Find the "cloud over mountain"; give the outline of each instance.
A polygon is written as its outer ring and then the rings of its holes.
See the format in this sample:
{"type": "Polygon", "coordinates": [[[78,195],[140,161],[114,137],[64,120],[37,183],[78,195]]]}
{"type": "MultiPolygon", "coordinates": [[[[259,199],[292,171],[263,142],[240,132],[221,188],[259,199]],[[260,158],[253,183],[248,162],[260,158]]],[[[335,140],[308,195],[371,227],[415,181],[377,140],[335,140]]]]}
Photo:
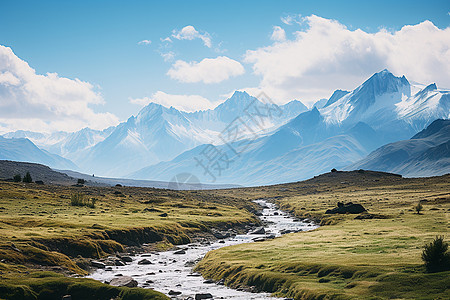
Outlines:
{"type": "MultiPolygon", "coordinates": [[[[254,50],[248,50],[245,55],[245,62],[252,64],[255,75],[263,76],[259,86],[268,93],[282,102],[289,99],[300,98],[310,103],[331,94],[337,88],[351,89],[368,76],[380,69],[387,68],[397,74],[404,74],[413,81],[422,82],[436,81],[439,86],[450,86],[450,58],[448,45],[450,44],[450,28],[440,29],[428,20],[416,25],[406,26],[397,31],[390,31],[382,29],[374,33],[369,33],[360,29],[351,30],[337,21],[312,15],[302,19],[302,29],[294,33],[294,38],[281,42],[278,38],[274,44],[254,50]]],[[[294,24],[292,19],[286,20],[285,24],[294,24]]]]}
{"type": "Polygon", "coordinates": [[[192,112],[200,110],[212,109],[214,105],[207,99],[199,95],[179,95],[169,94],[159,91],[154,93],[151,97],[146,97],[133,99],[129,99],[131,103],[143,106],[149,105],[147,104],[152,103],[156,103],[164,106],[168,108],[173,107],[179,110],[187,112],[192,112]]]}
{"type": "Polygon", "coordinates": [[[175,79],[181,82],[192,83],[201,82],[209,84],[210,83],[219,83],[232,77],[241,75],[245,73],[244,67],[237,61],[224,56],[220,56],[216,58],[206,58],[199,62],[188,62],[181,60],[177,60],[172,66],[167,73],[172,79],[175,79]]]}
{"type": "Polygon", "coordinates": [[[96,113],[90,106],[104,103],[102,96],[97,92],[92,84],[78,79],[72,79],[61,77],[56,73],[48,73],[44,75],[36,74],[35,70],[14,54],[11,48],[0,45],[0,122],[3,127],[11,129],[29,129],[45,131],[58,130],[76,130],[86,126],[94,128],[102,128],[119,123],[117,118],[112,113],[96,113]]]}

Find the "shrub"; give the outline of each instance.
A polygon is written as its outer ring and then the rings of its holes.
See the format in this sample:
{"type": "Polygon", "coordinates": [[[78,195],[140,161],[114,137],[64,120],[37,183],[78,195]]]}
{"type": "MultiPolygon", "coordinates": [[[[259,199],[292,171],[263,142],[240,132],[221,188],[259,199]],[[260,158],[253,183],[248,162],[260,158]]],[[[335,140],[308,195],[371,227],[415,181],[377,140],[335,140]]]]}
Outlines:
{"type": "Polygon", "coordinates": [[[330,171],[333,173],[337,172],[337,169],[334,168],[330,171]]]}
{"type": "Polygon", "coordinates": [[[20,174],[15,174],[13,178],[14,182],[21,182],[22,180],[22,178],[20,174]]]}
{"type": "Polygon", "coordinates": [[[78,184],[83,185],[85,184],[85,180],[83,179],[78,179],[77,182],[78,184]]]}
{"type": "Polygon", "coordinates": [[[29,172],[27,172],[25,176],[24,176],[22,181],[25,183],[30,183],[34,182],[32,180],[32,178],[29,172]]]}
{"type": "Polygon", "coordinates": [[[425,245],[422,254],[422,260],[424,261],[427,272],[431,273],[445,271],[450,270],[450,253],[448,253],[448,243],[443,240],[445,239],[441,236],[442,237],[437,237],[430,243],[425,245]]]}
{"type": "Polygon", "coordinates": [[[71,195],[71,205],[74,206],[83,206],[85,195],[81,193],[76,193],[71,195]]]}
{"type": "Polygon", "coordinates": [[[420,202],[413,208],[416,210],[417,214],[420,214],[420,212],[423,208],[422,204],[420,202]]]}
{"type": "Polygon", "coordinates": [[[86,206],[91,208],[95,208],[95,204],[97,201],[97,199],[95,198],[88,199],[84,194],[80,193],[76,193],[71,195],[71,203],[69,203],[73,206],[86,206]]]}

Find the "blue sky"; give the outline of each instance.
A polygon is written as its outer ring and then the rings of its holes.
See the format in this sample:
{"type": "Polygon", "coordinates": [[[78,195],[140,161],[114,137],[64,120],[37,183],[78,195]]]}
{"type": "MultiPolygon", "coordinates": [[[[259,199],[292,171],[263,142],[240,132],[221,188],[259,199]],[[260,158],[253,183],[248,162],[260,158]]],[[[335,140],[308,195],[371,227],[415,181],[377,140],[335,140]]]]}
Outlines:
{"type": "MultiPolygon", "coordinates": [[[[173,100],[175,105],[183,101],[192,101],[186,106],[191,109],[208,107],[204,100],[210,101],[210,107],[222,100],[235,89],[246,89],[250,91],[267,90],[280,104],[296,98],[310,104],[322,97],[329,97],[333,89],[340,86],[349,90],[373,72],[387,67],[397,75],[404,75],[417,81],[435,81],[450,88],[447,78],[450,58],[437,56],[449,56],[447,39],[450,20],[450,1],[19,1],[0,0],[0,45],[11,48],[15,56],[28,63],[38,74],[57,73],[60,78],[78,79],[91,84],[91,90],[100,94],[100,101],[88,91],[79,91],[93,98],[85,103],[95,113],[109,113],[109,122],[122,121],[139,111],[143,104],[153,99],[165,103],[172,101],[170,95],[194,96],[198,98],[178,98],[173,100]],[[369,66],[359,60],[358,67],[345,71],[341,65],[333,67],[334,77],[321,76],[331,74],[324,66],[311,64],[310,68],[325,72],[313,78],[309,69],[283,74],[283,70],[272,70],[278,55],[287,56],[279,49],[289,47],[291,42],[299,40],[297,32],[304,32],[313,26],[325,26],[327,31],[336,30],[336,36],[343,32],[342,41],[356,41],[356,48],[349,52],[356,53],[365,46],[370,51],[384,43],[390,43],[391,37],[379,38],[376,33],[385,31],[393,35],[407,25],[415,25],[429,20],[437,29],[425,26],[415,28],[412,33],[397,38],[408,47],[413,39],[420,44],[421,32],[436,31],[436,36],[431,38],[430,43],[436,42],[435,52],[424,54],[431,71],[434,64],[444,69],[433,72],[419,69],[409,70],[407,66],[416,62],[418,53],[426,50],[418,47],[410,62],[392,63],[395,57],[381,59],[387,55],[377,48],[375,58],[367,57],[369,66]],[[206,58],[215,59],[220,57],[225,59],[212,61],[210,67],[205,64],[197,68],[189,68],[206,58]],[[194,27],[197,34],[183,36],[179,31],[189,25],[194,27]],[[320,77],[325,81],[334,81],[335,85],[320,87],[320,77]],[[278,38],[271,36],[278,25],[283,32],[278,38]],[[370,36],[346,34],[359,29],[370,36]],[[246,51],[259,49],[258,53],[251,55],[246,51]],[[204,75],[192,75],[185,72],[200,72],[204,75]],[[313,15],[322,19],[304,19],[313,15]],[[161,42],[169,36],[172,42],[161,42]],[[359,40],[364,40],[364,46],[358,46],[359,40]],[[174,67],[178,59],[184,63],[174,67]],[[346,82],[338,78],[349,77],[346,82]],[[170,77],[169,69],[175,69],[170,77]],[[340,25],[334,27],[332,20],[340,25]],[[167,60],[167,54],[173,57],[167,60]]],[[[21,117],[19,112],[15,118],[2,123],[4,127],[18,129],[15,125],[21,117]]],[[[298,45],[300,54],[314,52],[314,47],[305,51],[305,45],[298,45]]],[[[296,62],[296,47],[286,53],[294,53],[291,59],[296,62]]],[[[22,118],[41,118],[24,112],[22,118]]],[[[350,65],[354,56],[343,57],[350,65]]],[[[91,125],[87,121],[76,126],[91,125]]],[[[7,66],[3,66],[3,73],[7,73],[7,66]]],[[[99,122],[93,127],[103,127],[99,122]]],[[[64,96],[57,101],[65,101],[64,96]]],[[[10,83],[5,89],[14,86],[10,83]]]]}

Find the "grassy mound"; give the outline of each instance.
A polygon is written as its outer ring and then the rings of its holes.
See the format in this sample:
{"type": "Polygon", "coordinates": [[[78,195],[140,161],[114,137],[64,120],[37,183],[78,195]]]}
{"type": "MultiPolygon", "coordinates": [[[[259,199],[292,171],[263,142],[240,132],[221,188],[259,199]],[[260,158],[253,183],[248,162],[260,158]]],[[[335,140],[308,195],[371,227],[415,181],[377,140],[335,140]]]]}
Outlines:
{"type": "Polygon", "coordinates": [[[148,289],[120,287],[116,287],[101,283],[91,279],[73,278],[65,277],[62,275],[50,272],[35,272],[23,277],[15,277],[11,279],[3,278],[0,284],[0,299],[17,300],[39,300],[37,299],[60,300],[65,295],[71,295],[72,299],[99,300],[121,299],[126,300],[143,299],[148,299],[161,300],[169,298],[158,292],[148,289]]]}

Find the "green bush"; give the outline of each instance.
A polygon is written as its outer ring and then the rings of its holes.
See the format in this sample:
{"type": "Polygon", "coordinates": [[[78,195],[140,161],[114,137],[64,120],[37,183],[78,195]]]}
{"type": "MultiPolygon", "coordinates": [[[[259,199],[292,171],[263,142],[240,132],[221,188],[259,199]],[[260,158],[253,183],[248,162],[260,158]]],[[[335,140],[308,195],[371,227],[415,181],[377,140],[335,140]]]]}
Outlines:
{"type": "Polygon", "coordinates": [[[97,199],[95,198],[90,198],[92,199],[87,198],[84,194],[80,193],[76,193],[71,195],[71,203],[69,203],[73,206],[86,206],[91,208],[95,208],[95,203],[96,205],[97,199]]]}
{"type": "Polygon", "coordinates": [[[417,214],[420,214],[420,212],[423,208],[422,204],[420,202],[413,208],[416,210],[417,214]]]}
{"type": "Polygon", "coordinates": [[[32,180],[32,178],[29,172],[27,172],[25,176],[24,176],[22,181],[25,183],[30,183],[34,182],[32,180]]]}
{"type": "Polygon", "coordinates": [[[437,237],[430,243],[425,245],[422,255],[422,260],[424,261],[427,272],[431,273],[445,271],[450,270],[450,253],[448,253],[448,243],[443,240],[445,239],[441,236],[442,237],[437,237]]]}
{"type": "Polygon", "coordinates": [[[14,182],[21,182],[22,180],[22,178],[20,174],[15,174],[13,178],[14,182]]]}

